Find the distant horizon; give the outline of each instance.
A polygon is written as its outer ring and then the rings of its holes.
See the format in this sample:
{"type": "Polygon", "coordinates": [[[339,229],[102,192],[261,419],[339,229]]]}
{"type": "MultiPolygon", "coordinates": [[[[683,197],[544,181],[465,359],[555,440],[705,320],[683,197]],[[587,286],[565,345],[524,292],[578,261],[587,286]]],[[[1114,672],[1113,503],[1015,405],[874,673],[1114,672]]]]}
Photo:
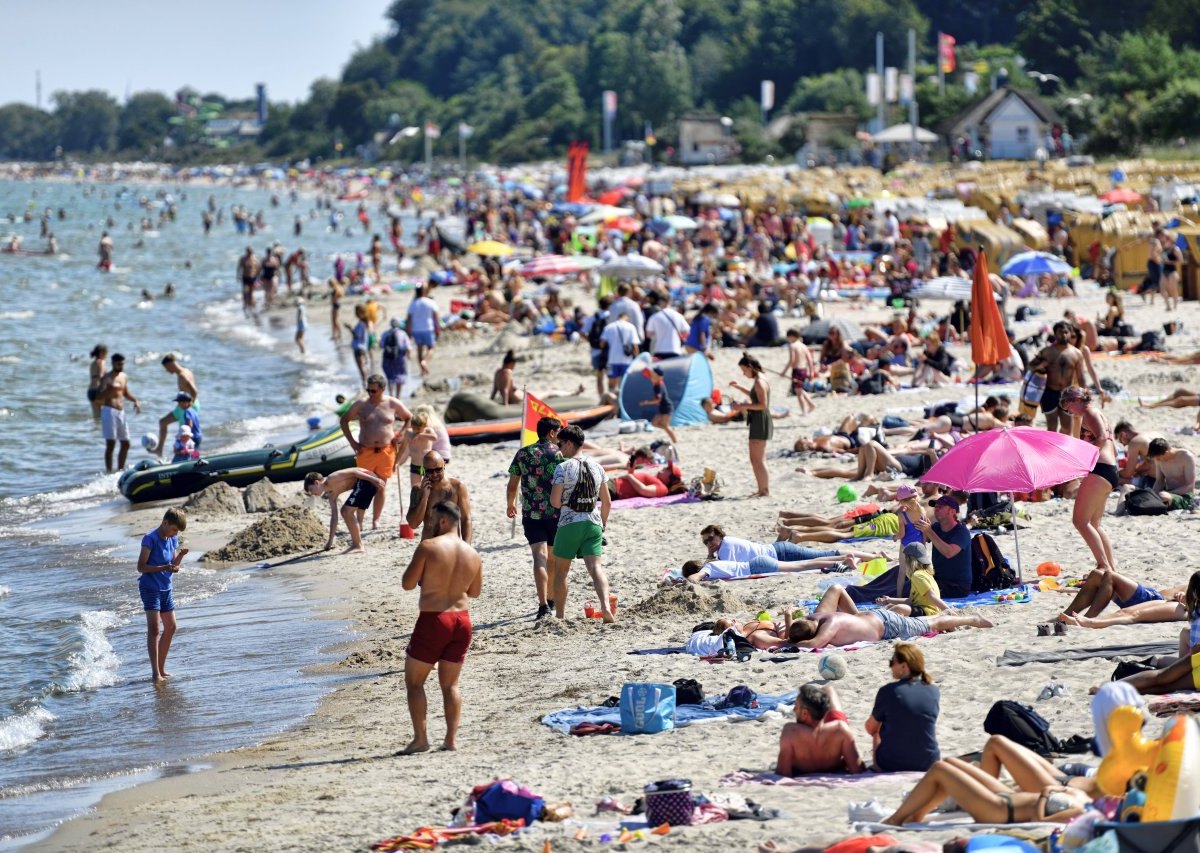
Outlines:
{"type": "Polygon", "coordinates": [[[269,101],[294,103],[306,99],[312,82],[323,77],[336,79],[356,49],[389,32],[385,13],[391,0],[358,0],[334,10],[313,0],[256,0],[252,3],[229,0],[209,0],[202,15],[175,16],[147,0],[110,0],[103,4],[57,2],[23,7],[0,32],[0,56],[4,56],[7,73],[0,76],[0,106],[17,102],[37,106],[36,77],[41,72],[41,108],[53,111],[52,95],[57,91],[75,92],[100,89],[124,104],[127,95],[154,90],[172,98],[177,91],[187,85],[203,94],[218,94],[228,100],[254,100],[256,84],[265,84],[269,101]],[[227,45],[239,39],[246,48],[234,54],[227,45]],[[63,6],[73,7],[65,16],[63,6]]]}

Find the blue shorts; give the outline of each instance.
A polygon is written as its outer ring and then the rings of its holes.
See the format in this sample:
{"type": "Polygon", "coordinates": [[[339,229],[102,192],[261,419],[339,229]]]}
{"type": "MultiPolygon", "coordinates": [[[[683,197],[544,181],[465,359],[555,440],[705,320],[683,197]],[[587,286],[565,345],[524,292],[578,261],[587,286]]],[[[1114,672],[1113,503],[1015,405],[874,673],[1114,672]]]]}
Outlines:
{"type": "Polygon", "coordinates": [[[598,353],[593,353],[591,356],[591,362],[593,370],[602,371],[605,369],[607,362],[607,356],[602,350],[598,353]]]}
{"type": "Polygon", "coordinates": [[[175,608],[172,590],[160,590],[139,585],[139,591],[145,610],[149,611],[172,612],[175,608]]]}
{"type": "Polygon", "coordinates": [[[435,344],[435,335],[433,331],[414,331],[411,336],[416,344],[423,347],[433,347],[435,344]]]}
{"type": "Polygon", "coordinates": [[[1126,600],[1113,599],[1114,603],[1121,609],[1150,601],[1159,601],[1163,600],[1163,596],[1155,589],[1142,584],[1138,584],[1133,594],[1126,600]]]}
{"type": "Polygon", "coordinates": [[[607,376],[611,379],[617,379],[623,377],[626,373],[630,365],[629,363],[621,363],[617,364],[609,363],[607,370],[607,376]]]}

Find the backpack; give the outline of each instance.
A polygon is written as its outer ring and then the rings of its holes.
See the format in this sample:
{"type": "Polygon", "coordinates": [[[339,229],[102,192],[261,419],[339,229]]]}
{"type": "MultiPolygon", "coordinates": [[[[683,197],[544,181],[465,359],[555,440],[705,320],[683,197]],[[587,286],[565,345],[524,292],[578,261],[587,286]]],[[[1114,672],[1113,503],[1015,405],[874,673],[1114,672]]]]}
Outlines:
{"type": "Polygon", "coordinates": [[[704,701],[704,695],[702,685],[694,679],[679,679],[673,682],[676,692],[676,705],[701,705],[704,701]]]}
{"type": "Polygon", "coordinates": [[[972,592],[979,592],[1010,588],[1016,584],[1017,578],[993,537],[987,533],[978,533],[971,539],[972,576],[972,592]]]}
{"type": "Polygon", "coordinates": [[[588,333],[588,339],[590,347],[595,350],[600,350],[604,348],[602,337],[603,332],[607,322],[607,312],[598,312],[595,315],[588,333]]]}
{"type": "Polygon", "coordinates": [[[399,335],[396,330],[392,329],[385,333],[381,342],[382,346],[382,354],[383,358],[391,360],[401,357],[402,349],[399,344],[399,335]]]}
{"type": "Polygon", "coordinates": [[[1136,352],[1158,352],[1167,349],[1163,335],[1157,331],[1147,331],[1142,334],[1140,342],[1136,348],[1136,352]]]}
{"type": "Polygon", "coordinates": [[[578,479],[566,504],[567,508],[577,513],[590,513],[594,510],[599,499],[597,481],[591,470],[587,459],[581,458],[579,462],[579,472],[578,479]]]}
{"type": "Polygon", "coordinates": [[[983,727],[988,734],[1002,735],[1018,744],[1034,751],[1043,756],[1058,751],[1060,746],[1058,739],[1051,734],[1048,722],[1030,706],[1010,700],[1000,700],[993,704],[985,719],[983,727]]]}
{"type": "Polygon", "coordinates": [[[1150,516],[1167,514],[1170,510],[1169,505],[1164,502],[1159,495],[1151,489],[1141,488],[1132,491],[1125,497],[1125,504],[1129,515],[1150,516]]]}

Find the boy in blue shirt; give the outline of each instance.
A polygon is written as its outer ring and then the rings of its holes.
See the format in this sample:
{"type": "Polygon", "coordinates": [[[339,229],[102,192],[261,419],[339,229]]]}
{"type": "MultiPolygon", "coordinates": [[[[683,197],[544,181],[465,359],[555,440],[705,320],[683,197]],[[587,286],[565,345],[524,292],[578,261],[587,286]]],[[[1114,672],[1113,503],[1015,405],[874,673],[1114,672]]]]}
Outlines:
{"type": "Polygon", "coordinates": [[[187,520],[183,510],[171,508],[166,511],[160,526],[143,536],[138,563],[139,589],[146,615],[147,625],[147,647],[152,669],[153,681],[161,684],[170,674],[164,669],[172,638],[176,630],[175,607],[172,594],[174,572],[178,572],[183,558],[189,549],[179,547],[179,534],[186,528],[187,520]]]}

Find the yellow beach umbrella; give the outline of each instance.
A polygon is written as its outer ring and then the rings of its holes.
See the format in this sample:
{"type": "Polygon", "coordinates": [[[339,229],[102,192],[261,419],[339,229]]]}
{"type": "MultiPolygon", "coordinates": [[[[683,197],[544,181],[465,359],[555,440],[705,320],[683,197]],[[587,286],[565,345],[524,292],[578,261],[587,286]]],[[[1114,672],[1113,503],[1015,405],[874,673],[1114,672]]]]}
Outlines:
{"type": "Polygon", "coordinates": [[[487,257],[505,257],[511,255],[515,251],[512,246],[493,240],[485,240],[470,245],[467,250],[472,253],[487,257]]]}

